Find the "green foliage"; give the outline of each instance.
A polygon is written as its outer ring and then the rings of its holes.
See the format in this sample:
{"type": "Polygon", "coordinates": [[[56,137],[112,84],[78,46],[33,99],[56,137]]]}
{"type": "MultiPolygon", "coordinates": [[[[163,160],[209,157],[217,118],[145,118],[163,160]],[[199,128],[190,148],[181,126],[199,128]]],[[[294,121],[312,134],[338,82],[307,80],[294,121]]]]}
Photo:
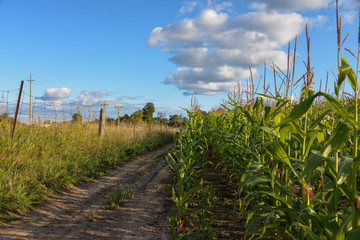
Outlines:
{"type": "Polygon", "coordinates": [[[187,120],[184,116],[183,119],[180,114],[180,116],[176,114],[169,116],[169,120],[168,125],[174,127],[179,127],[185,124],[187,120]]]}
{"type": "Polygon", "coordinates": [[[150,123],[153,119],[153,113],[155,112],[155,108],[153,103],[152,102],[148,102],[144,107],[142,111],[143,113],[143,120],[146,121],[150,121],[150,123]]]}
{"type": "Polygon", "coordinates": [[[130,121],[134,124],[138,124],[142,122],[143,122],[143,111],[141,110],[139,110],[135,112],[130,116],[130,121]]]}
{"type": "Polygon", "coordinates": [[[0,115],[0,122],[9,122],[7,123],[13,122],[14,119],[8,115],[10,114],[8,113],[4,113],[0,115]]]}
{"type": "MultiPolygon", "coordinates": [[[[304,88],[301,101],[297,105],[291,106],[288,101],[279,97],[269,97],[277,102],[269,107],[259,98],[251,105],[240,105],[229,97],[227,112],[203,114],[189,114],[189,122],[178,138],[174,153],[169,155],[168,164],[174,173],[177,184],[173,191],[176,213],[172,220],[173,229],[181,232],[181,228],[188,220],[197,223],[197,234],[204,234],[214,222],[203,223],[204,212],[211,210],[206,205],[202,205],[204,192],[207,186],[202,180],[204,167],[207,163],[211,145],[218,153],[217,158],[221,159],[215,169],[235,194],[234,210],[238,215],[246,218],[245,226],[237,225],[240,230],[245,232],[243,239],[261,238],[280,239],[357,239],[360,227],[360,198],[358,194],[360,158],[358,154],[358,134],[359,125],[357,113],[358,106],[356,99],[339,100],[328,94],[304,88]],[[192,211],[190,206],[203,207],[192,211]],[[315,99],[321,100],[315,104],[315,99]]],[[[342,82],[348,79],[355,92],[359,88],[354,72],[344,58],[339,71],[339,80],[335,85],[340,89],[342,82]]],[[[178,237],[184,234],[174,235],[178,237]]]]}
{"type": "Polygon", "coordinates": [[[75,123],[82,123],[82,115],[79,113],[74,113],[72,116],[72,122],[75,123]]]}
{"type": "MultiPolygon", "coordinates": [[[[133,157],[155,149],[173,140],[173,134],[159,128],[154,130],[149,134],[148,127],[136,126],[137,127],[123,125],[119,127],[107,127],[102,141],[97,135],[97,125],[68,124],[62,123],[45,127],[38,125],[29,126],[24,124],[18,124],[12,145],[7,134],[0,135],[0,216],[0,220],[17,211],[28,211],[35,204],[44,201],[48,196],[81,181],[88,181],[121,163],[133,157]],[[133,149],[130,155],[126,154],[127,149],[133,149]]],[[[4,133],[8,132],[12,124],[0,122],[0,131],[4,133]]]]}
{"type": "Polygon", "coordinates": [[[124,204],[125,200],[130,199],[134,197],[133,192],[131,188],[123,189],[122,187],[118,187],[115,191],[109,198],[109,200],[104,207],[106,208],[104,209],[114,209],[124,204]]]}
{"type": "Polygon", "coordinates": [[[130,121],[130,116],[128,114],[124,114],[123,118],[122,116],[121,118],[121,122],[129,123],[130,121]]]}

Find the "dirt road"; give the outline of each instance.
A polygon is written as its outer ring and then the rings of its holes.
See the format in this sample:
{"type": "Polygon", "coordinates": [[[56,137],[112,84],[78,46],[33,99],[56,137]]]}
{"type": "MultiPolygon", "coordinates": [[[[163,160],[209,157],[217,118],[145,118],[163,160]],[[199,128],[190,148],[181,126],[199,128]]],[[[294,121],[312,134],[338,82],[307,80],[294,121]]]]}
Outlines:
{"type": "Polygon", "coordinates": [[[171,144],[145,155],[136,158],[111,171],[105,176],[99,178],[93,182],[77,186],[61,194],[52,197],[45,203],[20,219],[9,224],[0,224],[0,239],[167,239],[171,239],[168,217],[169,200],[164,187],[170,176],[170,171],[159,159],[154,161],[155,157],[171,148],[171,144]],[[104,206],[115,189],[120,186],[134,189],[134,198],[127,201],[120,207],[113,210],[105,210],[104,206]]]}

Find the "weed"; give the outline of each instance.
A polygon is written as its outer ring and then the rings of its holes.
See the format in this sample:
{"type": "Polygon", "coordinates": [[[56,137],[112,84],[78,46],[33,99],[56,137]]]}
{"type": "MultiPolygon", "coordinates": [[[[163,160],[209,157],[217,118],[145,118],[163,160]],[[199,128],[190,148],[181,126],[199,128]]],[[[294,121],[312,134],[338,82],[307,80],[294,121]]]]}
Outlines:
{"type": "Polygon", "coordinates": [[[114,193],[109,197],[109,200],[104,207],[106,209],[114,209],[124,204],[125,200],[130,199],[134,197],[133,191],[131,188],[123,189],[122,187],[118,187],[114,193]]]}

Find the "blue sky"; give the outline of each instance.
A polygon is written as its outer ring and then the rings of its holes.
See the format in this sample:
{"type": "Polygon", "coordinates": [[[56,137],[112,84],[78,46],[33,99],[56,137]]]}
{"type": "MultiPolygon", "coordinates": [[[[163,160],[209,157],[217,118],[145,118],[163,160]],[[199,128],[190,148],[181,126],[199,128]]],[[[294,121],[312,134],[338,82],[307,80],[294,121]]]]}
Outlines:
{"type": "MultiPolygon", "coordinates": [[[[121,114],[133,112],[141,108],[148,102],[153,102],[157,111],[165,112],[167,116],[183,112],[182,107],[189,107],[192,93],[195,93],[202,109],[207,111],[220,105],[226,97],[227,91],[235,86],[236,81],[241,80],[243,87],[249,76],[248,66],[252,67],[257,80],[262,73],[264,60],[270,65],[273,61],[281,68],[285,68],[287,47],[289,40],[293,51],[294,37],[298,34],[296,76],[301,76],[305,71],[302,61],[306,61],[306,44],[304,28],[307,22],[311,39],[311,60],[314,71],[315,88],[319,88],[320,79],[323,79],[323,89],[327,71],[336,71],[336,30],[334,0],[262,0],[222,1],[116,0],[52,0],[0,0],[0,92],[18,89],[21,80],[28,80],[31,72],[33,76],[33,92],[35,104],[41,106],[45,103],[53,105],[55,109],[69,107],[76,108],[78,101],[84,109],[90,108],[98,112],[104,99],[108,102],[107,115],[115,117],[116,113],[115,105],[122,105],[121,114]]],[[[340,13],[343,19],[343,38],[350,31],[350,35],[344,46],[356,53],[357,47],[359,0],[342,0],[340,4],[340,13]]],[[[355,69],[355,59],[344,50],[342,53],[355,69]]],[[[267,69],[268,84],[274,89],[271,70],[267,69]]],[[[333,91],[333,77],[330,72],[328,88],[333,91]]],[[[25,81],[24,92],[29,94],[29,82],[25,81]]],[[[14,101],[17,95],[13,93],[9,98],[14,101]]],[[[4,101],[6,97],[3,92],[0,101],[4,101]]]]}

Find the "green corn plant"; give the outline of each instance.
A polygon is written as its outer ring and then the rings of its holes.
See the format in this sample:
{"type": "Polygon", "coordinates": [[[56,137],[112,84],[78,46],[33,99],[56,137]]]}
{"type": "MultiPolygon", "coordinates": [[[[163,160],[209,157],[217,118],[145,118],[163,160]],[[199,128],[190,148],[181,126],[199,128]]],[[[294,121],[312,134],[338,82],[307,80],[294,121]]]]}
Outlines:
{"type": "MultiPolygon", "coordinates": [[[[322,92],[317,93],[303,90],[303,96],[300,102],[287,109],[288,100],[259,94],[262,97],[268,97],[277,102],[271,106],[266,106],[261,99],[257,98],[253,105],[242,105],[230,98],[227,106],[222,105],[227,111],[221,114],[215,114],[210,117],[199,117],[201,131],[192,130],[197,133],[191,136],[191,131],[182,133],[181,149],[178,153],[179,158],[172,157],[169,164],[175,173],[181,175],[189,162],[189,166],[195,166],[196,172],[187,171],[186,175],[191,175],[198,181],[201,174],[201,167],[205,165],[202,154],[196,156],[185,147],[190,142],[202,147],[202,153],[209,151],[205,143],[211,141],[218,152],[221,160],[216,167],[217,171],[221,171],[226,181],[236,186],[235,191],[238,204],[233,206],[239,217],[245,216],[245,238],[299,239],[355,239],[358,232],[358,216],[357,173],[360,162],[357,152],[358,133],[357,101],[349,107],[350,101],[343,99],[339,101],[332,96],[322,92]],[[320,98],[325,100],[315,103],[315,100],[320,98]],[[186,160],[187,156],[192,156],[191,160],[186,160]],[[200,165],[193,165],[196,161],[200,165]]],[[[203,185],[188,184],[189,189],[177,195],[176,201],[196,206],[193,201],[201,200],[196,195],[204,195],[203,185]]],[[[338,87],[347,79],[357,95],[358,87],[353,71],[344,58],[339,69],[338,87]]],[[[192,219],[201,219],[199,211],[192,219]]],[[[191,122],[188,130],[193,129],[195,125],[191,126],[191,122]]],[[[184,215],[191,216],[189,212],[185,211],[184,215]]],[[[198,231],[199,236],[207,236],[198,231]]]]}
{"type": "MultiPolygon", "coordinates": [[[[180,132],[174,148],[167,156],[167,162],[174,175],[176,183],[176,187],[173,188],[172,193],[172,198],[175,204],[176,214],[176,219],[171,215],[172,227],[176,222],[176,229],[171,230],[181,232],[186,223],[192,224],[191,218],[195,218],[199,212],[189,211],[189,207],[192,203],[192,199],[204,189],[200,174],[202,167],[205,163],[205,162],[202,158],[207,149],[204,132],[204,123],[200,114],[191,112],[188,111],[189,119],[185,129],[180,132]]],[[[180,234],[175,238],[181,238],[188,234],[180,234]]],[[[196,234],[190,231],[189,234],[196,234]]]]}

